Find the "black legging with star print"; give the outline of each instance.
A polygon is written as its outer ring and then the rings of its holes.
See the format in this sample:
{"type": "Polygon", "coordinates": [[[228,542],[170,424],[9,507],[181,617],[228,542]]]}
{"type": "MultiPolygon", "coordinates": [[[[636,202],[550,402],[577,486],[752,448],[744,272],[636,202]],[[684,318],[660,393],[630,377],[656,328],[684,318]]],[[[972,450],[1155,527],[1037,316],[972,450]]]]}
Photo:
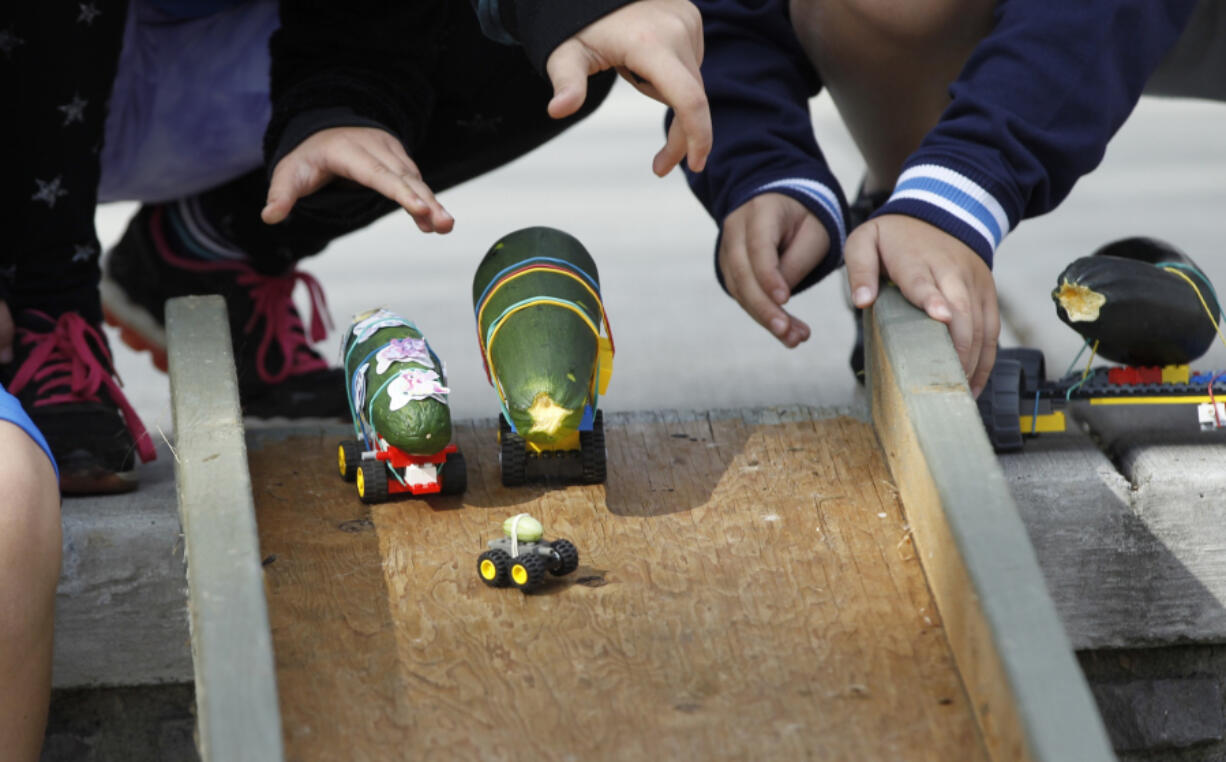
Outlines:
{"type": "Polygon", "coordinates": [[[100,321],[98,245],[94,220],[106,110],[122,44],[128,0],[87,0],[83,2],[55,0],[51,2],[10,2],[0,12],[0,93],[11,110],[0,120],[6,161],[0,181],[3,190],[3,240],[0,245],[0,288],[13,309],[36,308],[54,315],[75,310],[92,322],[100,321]]]}

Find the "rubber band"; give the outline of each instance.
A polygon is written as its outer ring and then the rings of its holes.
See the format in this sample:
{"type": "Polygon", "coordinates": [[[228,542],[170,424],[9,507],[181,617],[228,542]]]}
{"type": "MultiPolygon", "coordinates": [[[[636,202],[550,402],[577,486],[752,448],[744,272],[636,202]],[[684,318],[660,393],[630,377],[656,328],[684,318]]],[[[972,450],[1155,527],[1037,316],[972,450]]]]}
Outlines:
{"type": "Polygon", "coordinates": [[[1032,435],[1036,434],[1038,414],[1040,402],[1040,391],[1036,389],[1035,396],[1034,406],[1032,414],[1032,423],[1030,432],[1032,435]]]}
{"type": "Polygon", "coordinates": [[[1066,401],[1071,399],[1071,394],[1083,385],[1090,375],[1091,366],[1096,355],[1096,352],[1100,342],[1096,340],[1093,345],[1089,359],[1083,372],[1080,380],[1066,392],[1066,401]]]}
{"type": "Polygon", "coordinates": [[[1193,290],[1215,328],[1217,335],[1226,346],[1226,335],[1223,334],[1219,321],[1213,314],[1200,290],[1195,284],[1187,275],[1175,268],[1171,267],[1167,267],[1163,270],[1174,274],[1186,281],[1193,290]]]}
{"type": "MultiPolygon", "coordinates": [[[[592,297],[595,302],[600,314],[600,321],[604,327],[612,345],[612,336],[611,327],[598,288],[594,289],[584,278],[590,278],[578,270],[565,269],[552,266],[527,266],[510,272],[505,278],[497,279],[489,285],[478,302],[476,317],[479,333],[485,309],[499,288],[519,277],[536,272],[548,272],[570,278],[580,283],[592,297]],[[583,275],[582,279],[576,275],[583,275]]],[[[595,332],[598,338],[601,333],[597,329],[595,332]]]]}
{"type": "Polygon", "coordinates": [[[566,269],[579,274],[594,287],[600,289],[595,279],[573,263],[559,258],[547,257],[530,257],[505,268],[494,276],[478,300],[478,304],[483,301],[491,288],[507,273],[535,262],[546,262],[561,266],[566,269]]]}
{"type": "Polygon", "coordinates": [[[523,518],[530,515],[526,513],[522,513],[515,515],[512,519],[511,528],[512,558],[518,557],[518,523],[523,518]]]}
{"type": "Polygon", "coordinates": [[[1081,348],[1071,362],[1061,378],[1065,378],[1069,376],[1086,348],[1090,346],[1089,339],[1086,339],[1081,348]]]}

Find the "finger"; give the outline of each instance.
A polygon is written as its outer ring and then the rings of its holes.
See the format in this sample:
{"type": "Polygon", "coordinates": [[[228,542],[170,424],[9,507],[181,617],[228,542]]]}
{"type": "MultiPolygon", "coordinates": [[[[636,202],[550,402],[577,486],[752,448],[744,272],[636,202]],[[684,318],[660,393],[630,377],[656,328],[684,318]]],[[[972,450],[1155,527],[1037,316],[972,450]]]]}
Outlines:
{"type": "Polygon", "coordinates": [[[674,119],[669,126],[665,146],[653,157],[652,166],[653,173],[660,177],[665,176],[675,168],[686,155],[687,147],[687,137],[679,121],[674,119]]]}
{"type": "MultiPolygon", "coordinates": [[[[399,140],[388,134],[386,140],[367,148],[374,158],[397,173],[401,180],[428,206],[428,219],[424,220],[426,227],[418,226],[425,232],[434,232],[443,233],[450,232],[454,225],[454,218],[442,205],[422,177],[417,166],[408,155],[399,140]]],[[[415,222],[420,215],[414,215],[415,222]]]]}
{"type": "Polygon", "coordinates": [[[434,218],[436,201],[433,208],[427,198],[433,200],[433,195],[429,188],[414,171],[405,171],[404,167],[390,167],[364,149],[355,149],[332,154],[331,169],[337,174],[348,178],[378,192],[397,203],[410,214],[419,228],[424,232],[435,231],[434,218]]]}
{"type": "Polygon", "coordinates": [[[277,224],[286,218],[298,199],[315,191],[331,178],[303,159],[296,149],[280,161],[274,169],[271,179],[265,207],[261,212],[261,217],[266,224],[277,224]]]}
{"type": "MultiPolygon", "coordinates": [[[[658,98],[670,106],[675,112],[673,127],[678,125],[685,139],[685,158],[690,169],[698,173],[703,170],[712,145],[712,132],[710,108],[696,62],[685,64],[670,50],[664,47],[653,47],[643,51],[640,59],[636,60],[631,68],[650,82],[658,98]]],[[[653,163],[653,170],[660,174],[660,168],[673,159],[675,150],[666,144],[653,163]]],[[[674,160],[668,169],[676,165],[674,160]]]]}
{"type": "Polygon", "coordinates": [[[779,260],[779,271],[787,283],[790,292],[794,290],[796,285],[818,266],[829,253],[829,236],[823,225],[816,218],[806,213],[805,217],[792,239],[787,243],[779,260]]]}
{"type": "Polygon", "coordinates": [[[791,293],[790,285],[780,271],[779,243],[782,236],[779,217],[771,214],[757,214],[751,218],[746,240],[746,246],[749,263],[755,279],[762,292],[768,295],[776,305],[785,304],[791,293]]]}
{"type": "Polygon", "coordinates": [[[952,312],[952,319],[948,322],[949,332],[965,374],[969,383],[975,378],[978,368],[983,340],[983,329],[980,300],[972,300],[968,286],[956,270],[940,279],[938,286],[941,296],[952,312]]]}
{"type": "Polygon", "coordinates": [[[871,222],[860,226],[847,240],[844,250],[845,266],[853,304],[861,309],[868,308],[875,301],[878,292],[880,267],[878,248],[878,227],[871,222]]]}
{"type": "Polygon", "coordinates": [[[746,312],[756,321],[787,346],[794,348],[802,339],[793,330],[793,321],[790,315],[780,308],[765,292],[756,279],[744,241],[733,238],[734,243],[721,258],[721,266],[730,292],[746,312]]]}
{"type": "Polygon", "coordinates": [[[974,397],[978,397],[986,385],[994,365],[998,348],[1001,324],[998,306],[993,287],[984,297],[982,304],[984,330],[983,343],[978,364],[975,375],[970,381],[971,390],[974,397]]]}
{"type": "Polygon", "coordinates": [[[574,39],[569,39],[557,47],[547,60],[546,73],[553,87],[554,94],[547,107],[548,114],[555,119],[565,118],[577,112],[586,99],[587,79],[590,74],[595,73],[591,69],[592,62],[581,43],[574,39]]]}
{"type": "Polygon", "coordinates": [[[13,361],[13,344],[15,333],[15,326],[9,308],[5,302],[0,301],[0,363],[7,364],[13,361]]]}

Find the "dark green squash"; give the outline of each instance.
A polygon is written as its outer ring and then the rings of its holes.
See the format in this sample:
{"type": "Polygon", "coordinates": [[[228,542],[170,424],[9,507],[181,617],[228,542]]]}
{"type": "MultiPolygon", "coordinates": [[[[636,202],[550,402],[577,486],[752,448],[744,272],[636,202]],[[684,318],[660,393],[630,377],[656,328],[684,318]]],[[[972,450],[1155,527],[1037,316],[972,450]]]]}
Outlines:
{"type": "Polygon", "coordinates": [[[1076,260],[1061,273],[1052,294],[1059,318],[1092,343],[1098,342],[1097,354],[1108,360],[1134,366],[1160,366],[1190,363],[1205,354],[1214,340],[1221,309],[1211,284],[1197,265],[1183,253],[1168,244],[1153,239],[1136,237],[1110,243],[1089,256],[1076,260]],[[1194,282],[1212,313],[1212,320],[1187,279],[1166,270],[1168,266],[1194,282]]]}
{"type": "Polygon", "coordinates": [[[504,394],[506,411],[519,434],[530,442],[546,445],[574,435],[584,416],[585,406],[592,404],[593,379],[600,350],[599,339],[592,327],[601,330],[602,306],[599,300],[599,278],[594,261],[579,241],[563,231],[545,227],[532,227],[513,232],[493,245],[477,268],[473,283],[474,307],[478,314],[478,329],[483,348],[494,322],[518,304],[533,304],[504,317],[488,347],[488,372],[504,394]],[[571,308],[541,302],[549,297],[578,307],[587,320],[571,308]],[[526,267],[532,270],[513,278],[505,277],[526,267]],[[536,268],[558,267],[556,271],[536,268]]]}

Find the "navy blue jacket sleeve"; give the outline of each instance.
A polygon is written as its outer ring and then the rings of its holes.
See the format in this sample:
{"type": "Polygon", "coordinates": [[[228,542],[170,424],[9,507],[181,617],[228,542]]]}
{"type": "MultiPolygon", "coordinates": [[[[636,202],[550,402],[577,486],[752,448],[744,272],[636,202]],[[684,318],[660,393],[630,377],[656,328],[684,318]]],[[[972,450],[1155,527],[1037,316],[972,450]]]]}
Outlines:
{"type": "Polygon", "coordinates": [[[698,174],[685,169],[689,186],[721,228],[725,217],[754,196],[773,191],[795,198],[820,220],[829,234],[831,250],[817,270],[802,282],[797,290],[815,282],[841,264],[846,202],[815,141],[807,101],[820,90],[821,83],[793,33],[786,0],[695,0],[702,14],[706,41],[702,73],[711,107],[714,143],[705,170],[698,174]]]}
{"type": "Polygon", "coordinates": [[[889,201],[875,214],[907,214],[937,226],[970,246],[990,265],[999,242],[1020,220],[1050,212],[1067,196],[1078,179],[1098,166],[1112,137],[1135,106],[1147,79],[1177,40],[1197,1],[1187,0],[999,0],[994,29],[977,47],[950,91],[951,101],[939,122],[905,164],[889,201]]]}

